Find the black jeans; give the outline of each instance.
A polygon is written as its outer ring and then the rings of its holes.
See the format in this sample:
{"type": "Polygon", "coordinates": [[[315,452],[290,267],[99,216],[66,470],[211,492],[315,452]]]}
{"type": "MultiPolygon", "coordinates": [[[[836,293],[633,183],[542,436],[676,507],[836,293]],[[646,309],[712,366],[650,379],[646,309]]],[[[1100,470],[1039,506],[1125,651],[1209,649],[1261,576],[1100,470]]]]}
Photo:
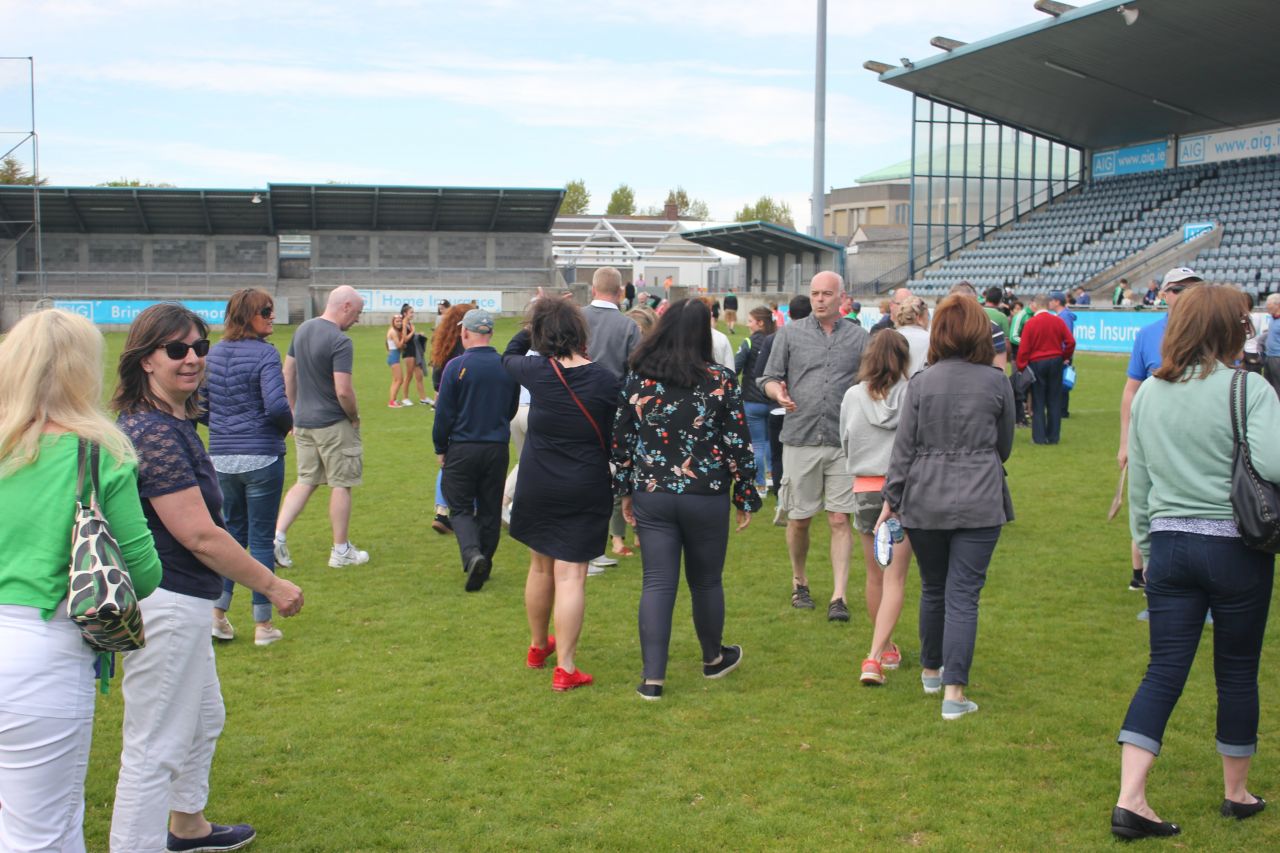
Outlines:
{"type": "Polygon", "coordinates": [[[922,667],[935,670],[945,666],[943,680],[945,684],[968,685],[976,638],[980,591],[985,583],[987,570],[1001,531],[999,526],[982,528],[948,530],[912,528],[907,531],[920,569],[921,587],[919,630],[921,647],[920,660],[922,667]]]}
{"type": "Polygon", "coordinates": [[[442,489],[450,510],[450,517],[464,565],[479,553],[491,560],[497,550],[501,529],[501,503],[509,459],[509,444],[465,442],[449,444],[442,476],[442,489]]]}
{"type": "Polygon", "coordinates": [[[1258,677],[1259,661],[1273,587],[1274,556],[1248,548],[1238,539],[1179,532],[1152,532],[1146,590],[1149,611],[1150,661],[1145,675],[1129,707],[1118,741],[1132,744],[1158,755],[1167,721],[1177,703],[1199,646],[1207,613],[1212,609],[1214,670],[1218,699],[1216,735],[1219,754],[1246,758],[1256,751],[1259,710],[1258,677]]]}
{"type": "Polygon", "coordinates": [[[781,433],[785,417],[784,415],[775,415],[771,412],[768,417],[768,431],[772,471],[771,477],[772,481],[772,489],[776,495],[782,481],[783,471],[783,447],[781,439],[781,433]]]}
{"type": "Polygon", "coordinates": [[[643,584],[639,608],[639,627],[645,679],[665,680],[673,613],[679,582],[682,556],[692,601],[692,615],[704,662],[715,660],[720,653],[725,613],[722,579],[729,529],[729,500],[727,495],[683,495],[665,492],[637,492],[632,496],[636,527],[642,543],[643,584]]]}
{"type": "Polygon", "coordinates": [[[1036,380],[1031,386],[1032,396],[1032,438],[1036,444],[1058,444],[1060,436],[1062,408],[1062,381],[1064,362],[1061,356],[1029,362],[1036,380]]]}

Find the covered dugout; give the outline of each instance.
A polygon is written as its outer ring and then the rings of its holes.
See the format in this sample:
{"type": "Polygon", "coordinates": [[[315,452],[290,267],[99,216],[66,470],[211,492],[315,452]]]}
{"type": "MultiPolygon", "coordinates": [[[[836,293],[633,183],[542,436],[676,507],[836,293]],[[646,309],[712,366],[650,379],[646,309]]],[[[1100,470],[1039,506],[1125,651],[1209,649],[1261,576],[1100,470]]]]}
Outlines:
{"type": "Polygon", "coordinates": [[[819,271],[833,271],[843,276],[845,272],[845,248],[839,244],[804,234],[769,222],[756,221],[717,226],[685,232],[682,236],[685,240],[741,257],[742,276],[736,288],[741,292],[807,292],[809,280],[819,271]]]}

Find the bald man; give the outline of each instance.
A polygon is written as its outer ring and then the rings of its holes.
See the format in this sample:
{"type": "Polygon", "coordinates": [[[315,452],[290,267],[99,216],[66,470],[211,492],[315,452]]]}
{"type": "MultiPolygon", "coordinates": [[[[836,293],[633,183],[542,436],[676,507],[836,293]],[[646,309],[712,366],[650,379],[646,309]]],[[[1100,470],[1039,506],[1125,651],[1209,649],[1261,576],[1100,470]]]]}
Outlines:
{"type": "Polygon", "coordinates": [[[340,286],[330,293],[323,315],[304,322],[295,333],[284,362],[286,394],[294,414],[297,481],[284,498],[277,521],[275,555],[277,564],[286,568],[293,564],[285,535],[319,485],[330,486],[329,513],[333,537],[329,566],[335,568],[368,563],[369,555],[351,545],[348,534],[352,500],[351,489],[362,483],[362,453],[359,410],[352,382],[353,343],[344,332],[357,322],[363,308],[363,298],[350,286],[340,286]]]}
{"type": "Polygon", "coordinates": [[[792,606],[798,609],[814,609],[806,569],[812,517],[825,510],[830,531],[830,553],[834,582],[827,620],[846,623],[850,617],[846,602],[852,536],[849,515],[855,511],[855,501],[839,426],[840,407],[846,390],[855,383],[863,351],[870,336],[862,327],[842,321],[839,310],[844,291],[844,281],[835,272],[823,271],[812,278],[809,295],[812,314],[778,329],[758,385],[764,393],[787,411],[781,435],[784,473],[779,494],[779,509],[787,514],[787,544],[793,575],[792,606]]]}

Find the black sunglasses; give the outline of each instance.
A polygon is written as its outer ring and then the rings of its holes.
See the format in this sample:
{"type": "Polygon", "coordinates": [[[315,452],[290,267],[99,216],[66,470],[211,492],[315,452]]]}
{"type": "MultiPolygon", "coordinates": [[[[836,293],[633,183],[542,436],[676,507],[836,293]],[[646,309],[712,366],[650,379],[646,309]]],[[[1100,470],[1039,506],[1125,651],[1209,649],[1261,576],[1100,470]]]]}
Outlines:
{"type": "Polygon", "coordinates": [[[201,339],[190,344],[180,341],[174,341],[163,344],[157,345],[156,349],[164,349],[167,355],[171,360],[178,361],[185,359],[189,350],[194,350],[197,357],[204,358],[208,354],[211,342],[207,339],[201,339]]]}
{"type": "Polygon", "coordinates": [[[264,319],[270,319],[274,314],[274,305],[268,305],[259,310],[258,315],[264,319]]]}

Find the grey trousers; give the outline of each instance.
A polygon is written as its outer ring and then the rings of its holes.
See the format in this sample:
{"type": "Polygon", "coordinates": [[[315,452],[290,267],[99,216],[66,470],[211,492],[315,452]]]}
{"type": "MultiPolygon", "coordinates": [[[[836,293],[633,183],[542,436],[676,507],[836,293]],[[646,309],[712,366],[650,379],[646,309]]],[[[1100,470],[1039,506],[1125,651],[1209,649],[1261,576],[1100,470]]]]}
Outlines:
{"type": "Polygon", "coordinates": [[[921,591],[919,625],[921,667],[928,669],[944,668],[943,684],[967,685],[975,647],[980,592],[985,583],[987,570],[1001,531],[1000,526],[982,528],[949,530],[911,529],[907,531],[920,569],[921,591]]]}
{"type": "Polygon", "coordinates": [[[679,582],[682,556],[692,601],[692,615],[704,662],[715,660],[720,655],[725,612],[722,578],[730,521],[728,495],[682,495],[664,492],[637,492],[632,496],[637,529],[642,541],[643,584],[639,608],[639,630],[642,650],[644,679],[665,680],[673,613],[679,582]]]}

